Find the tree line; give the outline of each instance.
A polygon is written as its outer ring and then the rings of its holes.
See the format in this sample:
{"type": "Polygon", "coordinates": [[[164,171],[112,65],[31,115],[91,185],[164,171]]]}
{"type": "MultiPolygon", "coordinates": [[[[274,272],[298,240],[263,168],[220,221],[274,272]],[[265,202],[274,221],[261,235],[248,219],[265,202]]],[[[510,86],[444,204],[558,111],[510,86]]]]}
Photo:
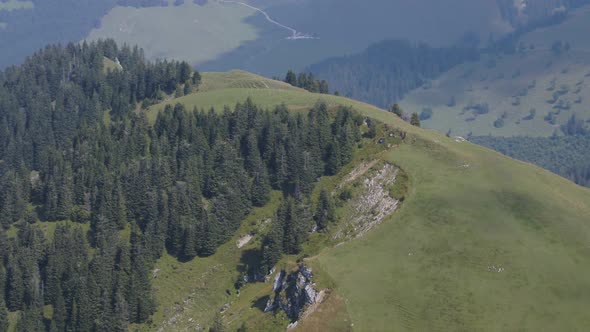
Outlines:
{"type": "Polygon", "coordinates": [[[302,73],[297,74],[290,69],[285,76],[283,81],[293,86],[301,88],[313,93],[329,94],[330,93],[328,84],[326,80],[316,79],[312,73],[300,72],[302,73]]]}
{"type": "Polygon", "coordinates": [[[479,58],[479,51],[473,47],[452,47],[434,48],[424,44],[417,44],[403,40],[387,40],[370,45],[364,52],[354,55],[331,58],[310,66],[308,70],[316,75],[325,79],[331,84],[331,88],[343,95],[374,104],[385,108],[400,100],[406,93],[420,86],[456,65],[479,58]]]}
{"type": "Polygon", "coordinates": [[[514,158],[533,163],[571,180],[580,185],[586,186],[590,187],[590,156],[587,151],[590,151],[590,135],[584,133],[583,135],[543,137],[503,137],[481,136],[473,136],[469,138],[470,141],[493,149],[514,158]]]}

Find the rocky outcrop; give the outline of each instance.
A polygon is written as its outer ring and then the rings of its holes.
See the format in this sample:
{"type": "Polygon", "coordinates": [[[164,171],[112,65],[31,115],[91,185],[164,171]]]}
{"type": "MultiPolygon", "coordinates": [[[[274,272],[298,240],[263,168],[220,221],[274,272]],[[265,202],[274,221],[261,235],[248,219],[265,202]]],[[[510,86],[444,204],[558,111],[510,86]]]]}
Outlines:
{"type": "Polygon", "coordinates": [[[254,236],[252,235],[254,234],[249,234],[242,236],[236,241],[237,248],[241,248],[243,247],[251,241],[254,236]]]}
{"type": "Polygon", "coordinates": [[[298,270],[289,274],[284,271],[279,271],[276,275],[273,284],[273,294],[267,303],[264,311],[267,312],[278,310],[283,310],[292,321],[297,321],[303,313],[307,306],[315,304],[319,299],[321,295],[315,288],[313,281],[313,275],[311,270],[302,263],[298,270]]]}
{"type": "Polygon", "coordinates": [[[382,222],[398,208],[400,202],[390,194],[390,187],[395,184],[398,174],[400,170],[392,164],[385,163],[381,166],[374,163],[371,167],[364,170],[364,173],[360,173],[354,176],[354,182],[357,182],[360,190],[348,204],[350,211],[344,219],[339,231],[336,232],[333,237],[336,240],[345,240],[363,236],[370,230],[382,222]]]}

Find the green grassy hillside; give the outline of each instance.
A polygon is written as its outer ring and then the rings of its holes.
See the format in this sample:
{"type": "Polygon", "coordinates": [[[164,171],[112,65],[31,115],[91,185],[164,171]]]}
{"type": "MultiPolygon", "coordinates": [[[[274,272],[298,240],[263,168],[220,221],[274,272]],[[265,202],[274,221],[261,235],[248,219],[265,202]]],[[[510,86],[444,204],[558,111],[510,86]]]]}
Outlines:
{"type": "Polygon", "coordinates": [[[305,91],[280,81],[274,80],[244,71],[238,70],[234,70],[229,72],[203,73],[202,76],[203,81],[199,88],[199,92],[208,92],[218,90],[232,89],[236,88],[243,89],[277,89],[282,90],[305,91]]]}
{"type": "Polygon", "coordinates": [[[232,107],[239,102],[243,102],[250,97],[258,105],[269,108],[285,103],[292,111],[302,111],[306,110],[320,100],[326,102],[329,106],[344,105],[358,108],[378,110],[376,107],[357,101],[337,96],[310,93],[305,90],[291,86],[283,82],[270,79],[247,72],[237,70],[226,73],[202,73],[203,81],[199,88],[200,92],[169,100],[150,107],[147,111],[148,118],[154,121],[158,112],[164,109],[165,105],[183,104],[189,109],[197,108],[207,110],[212,107],[220,111],[226,106],[232,107]]]}
{"type": "Polygon", "coordinates": [[[503,157],[486,149],[444,138],[428,133],[412,145],[406,145],[385,155],[384,159],[397,163],[411,175],[412,193],[400,211],[376,231],[367,234],[363,239],[323,252],[319,258],[322,268],[335,278],[337,287],[348,301],[348,308],[356,331],[412,330],[421,331],[449,330],[483,331],[514,330],[530,331],[547,330],[581,331],[590,321],[583,307],[590,299],[590,293],[579,290],[589,287],[590,239],[590,192],[538,168],[503,157]]]}
{"type": "MultiPolygon", "coordinates": [[[[590,220],[590,191],[537,167],[508,158],[484,148],[406,124],[393,115],[368,105],[339,97],[323,96],[285,87],[229,87],[245,75],[248,82],[255,78],[242,72],[230,74],[207,74],[203,76],[205,91],[170,101],[205,108],[231,105],[247,97],[268,107],[284,102],[293,110],[302,110],[323,99],[329,103],[351,105],[361,113],[408,133],[405,143],[373,149],[368,147],[360,151],[355,163],[367,158],[387,161],[399,166],[409,176],[409,191],[401,208],[364,237],[336,246],[313,237],[305,253],[311,256],[305,260],[314,268],[320,286],[332,290],[327,300],[297,328],[302,331],[382,331],[401,330],[431,331],[438,330],[492,331],[503,330],[554,330],[583,331],[590,323],[586,308],[590,303],[590,220]]],[[[230,286],[249,249],[258,245],[260,238],[256,236],[246,247],[238,249],[232,240],[213,257],[182,264],[164,257],[158,264],[160,271],[155,285],[160,306],[152,324],[144,329],[179,331],[210,324],[215,312],[228,303],[231,307],[223,315],[226,324],[235,329],[244,321],[253,330],[283,330],[288,321],[262,313],[266,297],[271,292],[269,283],[250,284],[237,296],[230,286]]],[[[255,211],[244,224],[238,236],[254,230],[258,234],[264,231],[265,219],[272,215],[271,208],[255,211]]],[[[334,188],[341,181],[343,174],[322,180],[319,187],[334,188]]],[[[163,108],[163,104],[152,107],[148,112],[153,113],[163,108]]],[[[287,264],[292,258],[287,257],[282,264],[287,264]]],[[[350,165],[343,173],[349,172],[354,165],[350,165]]],[[[347,216],[340,211],[342,222],[347,216]]]]}
{"type": "Polygon", "coordinates": [[[401,103],[402,107],[411,112],[420,112],[426,109],[432,109],[433,114],[432,118],[424,122],[424,126],[445,132],[450,129],[457,135],[476,135],[515,136],[550,136],[575,113],[584,120],[590,120],[590,109],[587,105],[590,99],[590,47],[585,32],[590,30],[590,6],[585,6],[572,13],[566,21],[558,25],[536,30],[521,37],[519,42],[522,46],[515,55],[485,56],[477,63],[469,63],[456,67],[432,82],[406,96],[401,103]],[[477,114],[469,106],[488,105],[489,112],[485,114],[477,114]],[[563,46],[556,50],[552,49],[555,42],[561,42],[563,46]],[[535,116],[530,116],[533,109],[535,116]]]}

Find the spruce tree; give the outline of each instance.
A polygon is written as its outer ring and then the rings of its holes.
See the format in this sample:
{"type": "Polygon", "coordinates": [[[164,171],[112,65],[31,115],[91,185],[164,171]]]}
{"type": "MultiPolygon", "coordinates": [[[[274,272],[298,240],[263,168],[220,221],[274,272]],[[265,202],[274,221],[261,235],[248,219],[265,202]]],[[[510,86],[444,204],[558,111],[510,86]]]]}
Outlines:
{"type": "Polygon", "coordinates": [[[420,127],[420,119],[418,113],[414,112],[411,117],[410,124],[417,127],[420,127]]]}
{"type": "Polygon", "coordinates": [[[285,82],[293,86],[298,86],[297,76],[296,75],[293,71],[289,70],[286,75],[285,80],[285,82]]]}
{"type": "Polygon", "coordinates": [[[0,331],[3,332],[8,331],[9,322],[8,319],[8,311],[6,305],[4,301],[4,297],[0,297],[0,331]]]}
{"type": "Polygon", "coordinates": [[[42,315],[42,309],[33,305],[31,306],[27,306],[20,315],[20,316],[16,325],[16,332],[45,332],[42,315]]]}
{"type": "Polygon", "coordinates": [[[390,113],[391,112],[395,114],[399,117],[401,118],[403,115],[403,111],[399,105],[400,104],[394,103],[390,109],[390,113]]]}
{"type": "Polygon", "coordinates": [[[265,205],[269,201],[271,192],[271,187],[266,168],[259,166],[258,172],[255,172],[252,187],[252,204],[257,207],[261,207],[265,205]]]}
{"type": "Polygon", "coordinates": [[[189,81],[188,81],[184,84],[183,93],[185,95],[191,94],[193,90],[193,86],[191,82],[189,81]]]}
{"type": "Polygon", "coordinates": [[[112,331],[119,332],[123,332],[128,331],[129,321],[129,311],[128,304],[121,290],[115,293],[114,306],[114,316],[113,327],[112,331]]]}
{"type": "Polygon", "coordinates": [[[327,157],[326,164],[326,175],[335,175],[338,171],[342,165],[340,146],[339,141],[333,141],[328,147],[327,157]]]}
{"type": "Polygon", "coordinates": [[[329,194],[326,190],[321,190],[320,196],[317,208],[315,214],[315,219],[319,230],[325,229],[328,226],[329,222],[333,221],[334,219],[335,208],[332,200],[329,194]]]}
{"type": "Polygon", "coordinates": [[[288,197],[279,209],[277,216],[283,226],[283,249],[286,254],[296,254],[300,251],[301,239],[303,236],[300,231],[300,216],[298,213],[295,199],[288,197]]]}
{"type": "Polygon", "coordinates": [[[284,227],[281,220],[274,218],[269,232],[265,237],[262,245],[262,249],[261,272],[265,274],[272,269],[273,266],[279,261],[280,257],[283,252],[283,241],[284,227]]]}
{"type": "Polygon", "coordinates": [[[53,304],[53,315],[51,323],[51,331],[65,331],[66,322],[67,314],[64,299],[60,289],[55,302],[53,304]]]}
{"type": "Polygon", "coordinates": [[[15,311],[23,309],[24,299],[24,293],[25,291],[23,283],[23,275],[20,266],[17,261],[17,257],[10,255],[8,261],[6,277],[6,296],[8,309],[11,311],[15,311]]]}

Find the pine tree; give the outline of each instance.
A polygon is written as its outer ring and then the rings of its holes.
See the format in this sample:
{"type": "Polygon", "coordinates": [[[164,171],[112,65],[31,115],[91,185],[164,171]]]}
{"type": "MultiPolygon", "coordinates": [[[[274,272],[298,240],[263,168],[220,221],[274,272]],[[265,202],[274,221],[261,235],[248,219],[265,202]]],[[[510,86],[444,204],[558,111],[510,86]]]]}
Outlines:
{"type": "Polygon", "coordinates": [[[42,312],[41,308],[34,306],[27,306],[21,314],[18,321],[16,325],[16,332],[46,332],[43,324],[42,312]]]}
{"type": "Polygon", "coordinates": [[[303,241],[301,240],[303,236],[300,227],[301,223],[300,220],[300,216],[297,211],[296,202],[293,198],[289,197],[285,201],[277,213],[277,217],[283,226],[283,249],[286,254],[297,254],[300,250],[300,246],[303,241]]]}
{"type": "Polygon", "coordinates": [[[150,277],[148,265],[148,261],[145,256],[143,250],[143,246],[141,238],[141,233],[137,227],[133,227],[131,239],[131,270],[128,305],[129,309],[129,316],[130,322],[139,323],[145,322],[155,310],[155,303],[150,283],[150,277]]]}
{"type": "Polygon", "coordinates": [[[324,94],[329,94],[329,87],[327,82],[328,81],[322,80],[319,85],[319,93],[324,94]]]}
{"type": "Polygon", "coordinates": [[[321,190],[320,196],[318,204],[315,215],[315,219],[319,230],[324,229],[328,226],[329,222],[333,221],[334,219],[335,208],[331,198],[329,194],[326,190],[321,190]]]}
{"type": "Polygon", "coordinates": [[[182,97],[184,95],[184,91],[182,87],[181,86],[177,86],[176,88],[174,97],[177,98],[182,97]]]}
{"type": "Polygon", "coordinates": [[[124,296],[121,291],[117,291],[115,295],[114,303],[114,316],[115,314],[113,325],[114,325],[112,331],[119,332],[123,332],[128,331],[129,319],[129,310],[127,302],[124,296]]]}
{"type": "Polygon", "coordinates": [[[283,235],[284,231],[282,222],[276,218],[272,221],[271,229],[265,237],[262,245],[262,249],[261,272],[265,274],[272,269],[273,266],[278,262],[283,251],[283,235]]]}
{"type": "Polygon", "coordinates": [[[179,65],[179,72],[178,70],[179,75],[178,80],[180,83],[184,83],[188,81],[193,75],[193,72],[191,66],[186,62],[181,62],[179,65]]]}
{"type": "Polygon", "coordinates": [[[4,301],[4,297],[0,297],[0,332],[3,332],[8,331],[9,322],[8,319],[8,311],[4,301]]]}
{"type": "Polygon", "coordinates": [[[215,216],[211,214],[207,214],[206,218],[202,221],[200,225],[199,238],[199,254],[202,256],[209,256],[215,253],[217,245],[220,241],[220,233],[218,224],[215,216]]]}
{"type": "Polygon", "coordinates": [[[183,93],[185,95],[187,95],[192,93],[193,87],[192,83],[189,81],[188,81],[184,84],[183,93]]]}
{"type": "Polygon", "coordinates": [[[265,205],[269,201],[271,192],[271,187],[266,168],[260,166],[258,170],[254,175],[254,180],[252,186],[252,204],[257,207],[261,207],[265,205]]]}
{"type": "Polygon", "coordinates": [[[365,120],[367,121],[366,122],[368,127],[368,131],[366,132],[364,136],[368,138],[375,138],[377,134],[377,126],[374,120],[373,120],[369,118],[365,120]]]}
{"type": "MultiPolygon", "coordinates": [[[[5,300],[6,296],[5,295],[6,279],[6,275],[3,263],[0,263],[0,301],[5,307],[6,305],[5,300]]],[[[4,236],[2,230],[0,230],[0,252],[7,252],[2,249],[6,249],[5,248],[2,242],[3,242],[3,238],[4,236]]],[[[4,257],[0,257],[1,260],[4,257]]]]}
{"type": "Polygon", "coordinates": [[[414,112],[411,117],[410,124],[417,127],[420,127],[420,119],[418,113],[414,112]]]}
{"type": "Polygon", "coordinates": [[[10,311],[15,311],[23,309],[24,301],[24,293],[25,291],[23,283],[23,275],[20,267],[17,261],[16,262],[17,258],[11,255],[8,260],[6,282],[7,280],[6,290],[7,306],[10,311]]]}
{"type": "Polygon", "coordinates": [[[250,176],[254,176],[255,173],[259,171],[262,166],[262,161],[258,147],[258,143],[255,131],[251,130],[248,135],[245,141],[245,146],[243,150],[244,161],[244,165],[246,170],[250,176]]]}
{"type": "Polygon", "coordinates": [[[400,104],[394,103],[390,109],[390,113],[391,112],[395,114],[399,117],[401,118],[403,114],[403,111],[399,105],[400,104]]]}
{"type": "Polygon", "coordinates": [[[334,141],[328,146],[328,150],[326,164],[326,175],[335,175],[338,171],[342,165],[341,160],[341,156],[340,145],[338,141],[334,141]]]}
{"type": "Polygon", "coordinates": [[[114,200],[113,209],[113,218],[119,229],[123,229],[127,224],[127,211],[125,197],[123,189],[121,183],[117,180],[115,184],[112,196],[114,200]]]}
{"type": "Polygon", "coordinates": [[[62,332],[60,331],[65,331],[66,321],[67,314],[64,299],[60,289],[56,300],[53,304],[53,315],[51,323],[51,331],[56,331],[62,332]]]}
{"type": "Polygon", "coordinates": [[[200,85],[202,78],[199,72],[197,71],[196,70],[193,74],[192,79],[192,84],[196,87],[198,87],[200,85]]]}
{"type": "Polygon", "coordinates": [[[298,86],[297,76],[296,75],[293,71],[289,70],[286,75],[285,80],[285,82],[293,86],[298,86]]]}
{"type": "Polygon", "coordinates": [[[196,220],[188,216],[184,216],[182,222],[184,230],[183,239],[183,244],[182,251],[180,256],[185,260],[189,260],[197,256],[198,251],[197,232],[197,224],[196,220]]]}

